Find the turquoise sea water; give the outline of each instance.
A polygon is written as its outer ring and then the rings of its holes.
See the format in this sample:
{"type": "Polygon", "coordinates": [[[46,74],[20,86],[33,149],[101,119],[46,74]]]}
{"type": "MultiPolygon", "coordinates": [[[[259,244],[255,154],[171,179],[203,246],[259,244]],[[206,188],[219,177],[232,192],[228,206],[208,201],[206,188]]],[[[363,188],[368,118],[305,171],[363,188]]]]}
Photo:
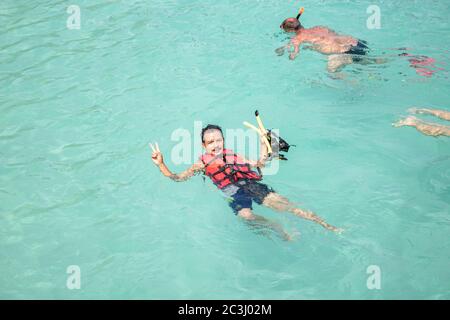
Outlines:
{"type": "MultiPolygon", "coordinates": [[[[5,1],[0,2],[0,109],[0,298],[85,299],[95,298],[154,299],[332,299],[396,299],[401,298],[450,299],[450,137],[433,138],[422,135],[413,128],[392,128],[391,123],[407,115],[407,109],[413,106],[449,109],[450,2],[446,1],[255,1],[173,1],[5,1]],[[267,127],[279,128],[282,136],[298,147],[291,150],[276,175],[266,176],[265,182],[303,208],[312,210],[346,232],[337,236],[312,223],[287,214],[276,213],[255,205],[255,212],[282,224],[288,230],[299,235],[292,243],[256,234],[232,213],[218,189],[198,176],[185,183],[175,183],[163,177],[152,163],[147,142],[158,141],[169,167],[176,172],[188,168],[188,164],[176,166],[169,155],[177,142],[170,139],[173,132],[181,127],[193,133],[195,121],[218,124],[226,128],[243,128],[242,120],[254,122],[253,111],[258,108],[267,127]],[[306,9],[302,17],[304,26],[323,25],[368,41],[374,56],[388,57],[388,64],[346,67],[343,80],[333,80],[326,72],[326,56],[304,50],[294,62],[273,52],[289,38],[277,28],[283,19],[294,15],[301,5],[306,9]],[[431,77],[419,76],[404,57],[397,57],[399,47],[411,47],[410,53],[434,57],[441,69],[431,77]],[[81,29],[72,31],[66,27],[67,7],[74,4],[81,8],[81,29]],[[381,29],[368,29],[366,8],[373,3],[381,9],[381,29]],[[69,265],[78,265],[81,271],[81,289],[69,290],[66,285],[69,265]],[[377,265],[381,272],[381,289],[369,290],[367,267],[377,265]]],[[[422,119],[444,123],[426,115],[422,119]]]]}

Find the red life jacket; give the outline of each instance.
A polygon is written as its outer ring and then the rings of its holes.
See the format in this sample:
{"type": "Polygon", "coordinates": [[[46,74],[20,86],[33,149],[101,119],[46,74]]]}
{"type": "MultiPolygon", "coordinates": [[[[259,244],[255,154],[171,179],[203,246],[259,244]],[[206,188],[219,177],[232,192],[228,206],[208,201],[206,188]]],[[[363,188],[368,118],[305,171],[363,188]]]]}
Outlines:
{"type": "Polygon", "coordinates": [[[253,180],[260,180],[263,178],[254,171],[252,171],[249,164],[244,163],[242,159],[236,154],[232,150],[224,149],[223,154],[216,156],[205,154],[200,157],[205,166],[205,174],[212,179],[213,183],[220,189],[244,179],[253,180]]]}

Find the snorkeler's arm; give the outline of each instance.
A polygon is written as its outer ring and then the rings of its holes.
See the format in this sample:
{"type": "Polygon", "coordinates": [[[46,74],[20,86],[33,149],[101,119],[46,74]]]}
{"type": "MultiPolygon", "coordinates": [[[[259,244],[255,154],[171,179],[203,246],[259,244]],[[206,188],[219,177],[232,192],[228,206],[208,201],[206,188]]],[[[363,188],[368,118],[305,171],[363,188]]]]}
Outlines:
{"type": "Polygon", "coordinates": [[[298,42],[294,43],[294,51],[290,53],[289,58],[290,60],[294,60],[298,54],[299,52],[300,43],[296,43],[298,42]]]}
{"type": "Polygon", "coordinates": [[[174,173],[171,172],[165,164],[163,161],[159,166],[159,168],[161,172],[164,176],[168,177],[174,181],[178,182],[182,182],[187,180],[193,176],[201,173],[204,171],[204,167],[203,163],[199,162],[196,163],[186,170],[178,174],[174,173]]]}
{"type": "Polygon", "coordinates": [[[259,159],[256,164],[256,167],[260,167],[261,168],[265,167],[265,164],[269,156],[268,153],[268,149],[266,144],[263,139],[263,137],[260,137],[260,155],[259,159]]]}
{"type": "Polygon", "coordinates": [[[253,168],[257,168],[257,167],[261,168],[265,167],[265,164],[268,158],[268,151],[267,146],[264,141],[262,137],[260,137],[260,156],[258,161],[250,160],[246,159],[242,157],[243,161],[248,164],[253,168]]]}
{"type": "Polygon", "coordinates": [[[188,169],[182,173],[176,174],[171,172],[164,162],[162,154],[159,149],[157,142],[154,147],[151,143],[149,145],[152,150],[152,160],[154,163],[160,170],[163,175],[170,178],[175,181],[179,182],[188,180],[191,177],[204,171],[204,164],[200,161],[194,164],[188,169]]]}
{"type": "Polygon", "coordinates": [[[282,56],[287,48],[288,51],[292,45],[290,41],[289,43],[283,46],[276,49],[275,52],[276,52],[278,56],[282,56]]]}

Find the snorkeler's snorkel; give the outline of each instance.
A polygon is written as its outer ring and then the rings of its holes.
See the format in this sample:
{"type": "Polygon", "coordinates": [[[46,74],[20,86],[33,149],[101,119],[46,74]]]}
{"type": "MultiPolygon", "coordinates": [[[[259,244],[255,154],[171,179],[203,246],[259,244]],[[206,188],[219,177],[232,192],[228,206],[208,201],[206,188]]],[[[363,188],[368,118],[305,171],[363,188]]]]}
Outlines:
{"type": "Polygon", "coordinates": [[[304,8],[302,7],[301,7],[296,17],[291,17],[284,20],[280,26],[280,28],[284,30],[286,32],[294,32],[299,30],[302,26],[299,20],[301,16],[304,12],[304,8]]]}
{"type": "Polygon", "coordinates": [[[242,123],[247,127],[257,132],[261,137],[266,146],[267,146],[269,161],[277,157],[280,160],[288,160],[284,155],[279,153],[279,151],[288,152],[290,147],[295,145],[291,145],[284,140],[271,130],[266,130],[259,115],[259,112],[256,110],[255,112],[256,120],[259,126],[257,127],[245,121],[242,123]]]}
{"type": "Polygon", "coordinates": [[[296,17],[296,18],[298,21],[301,15],[302,15],[304,11],[304,7],[301,7],[299,11],[297,16],[296,17]]]}
{"type": "Polygon", "coordinates": [[[244,125],[253,130],[257,132],[262,138],[268,150],[269,158],[271,155],[273,150],[271,145],[267,136],[267,131],[264,127],[262,122],[259,116],[259,113],[256,109],[255,114],[256,118],[259,128],[251,124],[246,121],[243,122],[244,125]]]}

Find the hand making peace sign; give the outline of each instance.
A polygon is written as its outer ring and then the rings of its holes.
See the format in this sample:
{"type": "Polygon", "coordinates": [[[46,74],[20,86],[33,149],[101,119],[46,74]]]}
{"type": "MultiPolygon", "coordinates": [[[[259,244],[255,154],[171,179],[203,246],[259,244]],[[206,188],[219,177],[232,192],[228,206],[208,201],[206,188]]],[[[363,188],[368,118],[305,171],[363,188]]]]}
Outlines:
{"type": "Polygon", "coordinates": [[[154,165],[160,166],[163,162],[163,157],[161,153],[159,148],[158,143],[155,143],[155,147],[151,144],[153,143],[149,143],[149,145],[152,150],[152,161],[156,164],[154,165]]]}

